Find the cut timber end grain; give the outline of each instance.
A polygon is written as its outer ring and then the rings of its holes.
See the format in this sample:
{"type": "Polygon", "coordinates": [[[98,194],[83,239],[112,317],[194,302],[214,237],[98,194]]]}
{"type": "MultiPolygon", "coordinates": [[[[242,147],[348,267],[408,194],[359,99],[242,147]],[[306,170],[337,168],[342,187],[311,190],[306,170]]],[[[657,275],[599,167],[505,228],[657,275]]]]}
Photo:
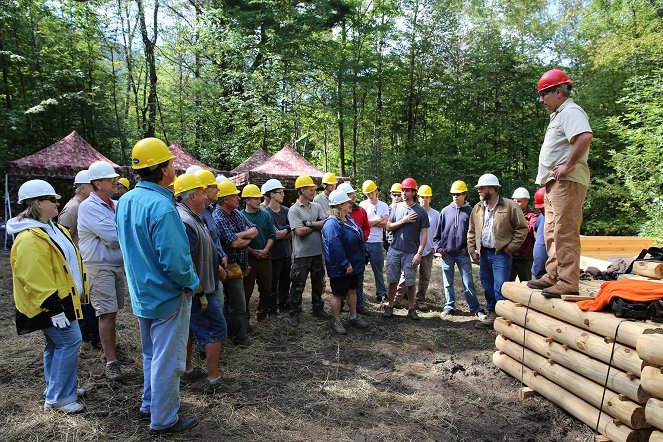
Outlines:
{"type": "Polygon", "coordinates": [[[535,390],[529,387],[523,387],[518,389],[518,398],[522,400],[526,399],[536,394],[535,390]]]}

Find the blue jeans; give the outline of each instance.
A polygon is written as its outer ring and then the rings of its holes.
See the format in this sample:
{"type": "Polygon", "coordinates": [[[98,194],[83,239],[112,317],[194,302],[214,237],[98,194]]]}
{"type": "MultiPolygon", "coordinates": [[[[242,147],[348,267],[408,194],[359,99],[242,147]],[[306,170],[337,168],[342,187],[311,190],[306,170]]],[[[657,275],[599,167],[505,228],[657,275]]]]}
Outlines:
{"type": "Polygon", "coordinates": [[[472,271],[472,266],[470,257],[465,253],[461,253],[455,256],[447,253],[442,256],[442,268],[444,288],[446,300],[444,310],[455,310],[455,301],[454,280],[455,266],[457,265],[459,270],[464,288],[465,298],[471,313],[476,313],[483,310],[478,301],[472,271]]]}
{"type": "Polygon", "coordinates": [[[165,317],[157,319],[139,318],[143,361],[144,387],[142,398],[141,411],[151,413],[151,419],[150,428],[156,430],[165,429],[177,423],[180,404],[180,376],[185,370],[186,347],[189,334],[189,325],[192,300],[189,296],[183,295],[178,309],[165,317]]]}
{"type": "Polygon", "coordinates": [[[46,383],[46,404],[58,407],[77,401],[77,391],[78,352],[82,341],[82,337],[78,321],[73,320],[69,329],[61,329],[53,327],[42,330],[46,340],[44,351],[44,375],[46,383]]]}
{"type": "Polygon", "coordinates": [[[370,262],[374,275],[376,290],[376,294],[377,298],[386,298],[387,294],[384,278],[384,250],[381,242],[377,243],[366,243],[366,247],[370,257],[370,262]]]}
{"type": "Polygon", "coordinates": [[[364,273],[364,272],[357,274],[357,276],[358,282],[357,280],[356,296],[357,300],[356,302],[356,306],[359,307],[364,305],[363,293],[364,273]]]}
{"type": "Polygon", "coordinates": [[[501,291],[502,286],[509,278],[511,263],[511,256],[503,252],[495,253],[495,250],[490,250],[483,248],[480,255],[480,277],[482,286],[484,290],[485,296],[487,302],[486,309],[490,312],[495,310],[496,301],[507,299],[502,296],[501,291]]]}

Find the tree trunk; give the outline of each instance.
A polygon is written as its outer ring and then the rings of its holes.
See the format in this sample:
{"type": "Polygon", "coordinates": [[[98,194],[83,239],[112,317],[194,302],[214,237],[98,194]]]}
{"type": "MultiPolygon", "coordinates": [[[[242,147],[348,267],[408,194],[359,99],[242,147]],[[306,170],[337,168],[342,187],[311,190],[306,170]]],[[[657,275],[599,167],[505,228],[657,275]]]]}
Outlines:
{"type": "Polygon", "coordinates": [[[142,125],[143,137],[154,137],[157,111],[157,77],[154,51],[157,38],[157,21],[159,4],[158,0],[155,0],[153,19],[153,35],[152,39],[149,38],[145,19],[145,13],[143,0],[136,0],[139,12],[138,16],[144,48],[144,51],[147,69],[146,75],[149,82],[149,93],[147,98],[147,102],[142,111],[142,125]]]}
{"type": "Polygon", "coordinates": [[[416,40],[417,32],[417,25],[419,9],[419,2],[416,0],[414,7],[414,15],[412,21],[412,32],[410,38],[409,70],[408,75],[408,94],[406,107],[407,127],[407,142],[408,150],[412,149],[414,145],[415,115],[415,72],[417,49],[417,44],[416,40]]]}
{"type": "Polygon", "coordinates": [[[345,156],[344,133],[344,114],[343,91],[343,85],[345,73],[345,46],[347,33],[345,20],[341,24],[341,53],[339,65],[337,73],[337,86],[336,90],[337,100],[337,122],[338,130],[339,152],[339,171],[341,176],[345,176],[345,156]]]}
{"type": "Polygon", "coordinates": [[[378,54],[378,61],[376,75],[376,92],[375,115],[373,133],[373,141],[372,145],[373,155],[373,159],[372,163],[376,165],[374,171],[379,182],[382,174],[381,161],[376,160],[381,156],[382,150],[382,119],[383,99],[382,97],[384,48],[385,41],[383,29],[386,21],[386,13],[382,12],[381,23],[379,34],[377,56],[378,54]]]}

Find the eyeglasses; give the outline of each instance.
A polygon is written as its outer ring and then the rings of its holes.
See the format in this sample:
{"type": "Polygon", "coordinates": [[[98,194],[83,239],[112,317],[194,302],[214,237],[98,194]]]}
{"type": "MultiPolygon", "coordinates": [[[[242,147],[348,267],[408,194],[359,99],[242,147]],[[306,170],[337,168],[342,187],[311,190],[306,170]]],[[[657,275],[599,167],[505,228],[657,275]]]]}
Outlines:
{"type": "Polygon", "coordinates": [[[271,193],[280,194],[284,194],[284,191],[282,190],[278,191],[274,191],[271,193]]]}
{"type": "Polygon", "coordinates": [[[56,203],[59,201],[53,196],[47,196],[49,197],[45,197],[39,198],[39,201],[49,201],[52,203],[56,203]]]}
{"type": "Polygon", "coordinates": [[[456,197],[458,196],[462,196],[466,194],[464,193],[452,193],[452,196],[456,197]]]}
{"type": "Polygon", "coordinates": [[[401,193],[392,193],[391,196],[394,197],[401,197],[401,193]]]}
{"type": "Polygon", "coordinates": [[[552,88],[554,89],[545,90],[539,93],[539,97],[542,98],[543,98],[547,95],[551,93],[555,92],[560,88],[552,88]]]}

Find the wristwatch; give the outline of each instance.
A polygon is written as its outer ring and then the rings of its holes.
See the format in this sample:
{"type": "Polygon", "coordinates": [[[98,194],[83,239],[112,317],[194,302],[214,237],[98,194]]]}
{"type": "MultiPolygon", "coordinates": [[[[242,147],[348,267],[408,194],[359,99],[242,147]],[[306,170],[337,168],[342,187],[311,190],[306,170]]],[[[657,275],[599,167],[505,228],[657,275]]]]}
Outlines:
{"type": "Polygon", "coordinates": [[[312,221],[304,221],[304,223],[303,223],[305,227],[310,227],[312,223],[310,222],[312,221]]]}

